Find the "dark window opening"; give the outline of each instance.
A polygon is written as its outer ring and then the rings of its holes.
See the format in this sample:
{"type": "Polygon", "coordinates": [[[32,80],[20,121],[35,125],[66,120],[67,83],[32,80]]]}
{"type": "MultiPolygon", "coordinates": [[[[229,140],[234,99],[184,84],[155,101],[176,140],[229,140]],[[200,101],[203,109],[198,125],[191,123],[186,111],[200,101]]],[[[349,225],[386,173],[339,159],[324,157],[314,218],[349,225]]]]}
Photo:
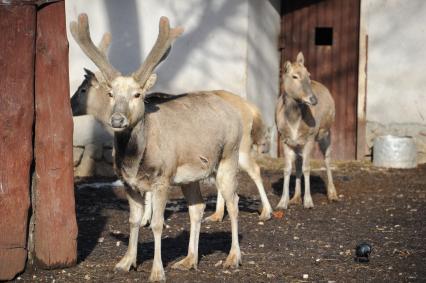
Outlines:
{"type": "Polygon", "coordinates": [[[315,30],[315,45],[327,46],[331,46],[333,43],[333,28],[331,27],[316,27],[315,30]]]}

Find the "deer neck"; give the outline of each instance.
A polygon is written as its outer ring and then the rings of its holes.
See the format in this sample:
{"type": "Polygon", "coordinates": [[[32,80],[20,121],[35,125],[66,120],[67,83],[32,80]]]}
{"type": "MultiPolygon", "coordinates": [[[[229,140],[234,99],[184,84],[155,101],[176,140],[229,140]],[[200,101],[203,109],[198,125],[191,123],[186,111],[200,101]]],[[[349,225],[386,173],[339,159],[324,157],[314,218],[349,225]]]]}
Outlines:
{"type": "Polygon", "coordinates": [[[302,110],[301,103],[297,102],[295,99],[291,98],[287,95],[285,98],[284,104],[285,110],[284,112],[288,122],[291,124],[296,123],[300,121],[302,117],[302,110]]]}
{"type": "Polygon", "coordinates": [[[114,136],[115,166],[118,171],[119,175],[124,175],[128,177],[135,177],[137,174],[142,160],[145,152],[146,144],[146,135],[144,118],[131,129],[121,132],[115,133],[114,136]]]}

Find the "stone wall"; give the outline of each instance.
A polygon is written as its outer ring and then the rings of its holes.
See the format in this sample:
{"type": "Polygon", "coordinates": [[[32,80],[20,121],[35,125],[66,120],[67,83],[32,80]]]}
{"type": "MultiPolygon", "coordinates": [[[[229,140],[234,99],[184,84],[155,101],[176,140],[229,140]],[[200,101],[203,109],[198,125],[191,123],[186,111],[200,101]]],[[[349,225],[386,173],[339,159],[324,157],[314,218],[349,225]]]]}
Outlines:
{"type": "Polygon", "coordinates": [[[113,139],[112,134],[105,130],[92,116],[87,115],[85,116],[74,117],[74,136],[73,140],[74,170],[74,175],[77,177],[89,177],[93,176],[102,177],[113,177],[115,176],[112,165],[113,161],[112,156],[113,139]]]}
{"type": "Polygon", "coordinates": [[[396,123],[385,125],[380,123],[374,122],[367,122],[367,134],[366,136],[368,148],[369,148],[371,153],[374,141],[374,138],[378,136],[384,135],[409,136],[413,137],[416,144],[417,150],[417,161],[419,164],[426,163],[426,125],[415,123],[396,123]]]}

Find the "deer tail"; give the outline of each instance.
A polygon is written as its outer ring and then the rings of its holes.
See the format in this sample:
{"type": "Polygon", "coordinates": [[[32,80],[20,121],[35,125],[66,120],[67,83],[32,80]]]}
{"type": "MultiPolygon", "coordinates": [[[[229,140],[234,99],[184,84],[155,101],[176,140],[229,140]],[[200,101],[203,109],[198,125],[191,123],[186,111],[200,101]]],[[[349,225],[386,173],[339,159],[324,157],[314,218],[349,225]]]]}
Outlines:
{"type": "Polygon", "coordinates": [[[250,107],[252,108],[253,116],[253,121],[252,125],[251,134],[252,140],[254,144],[259,144],[262,140],[264,137],[266,133],[266,127],[259,109],[258,109],[254,107],[250,107]]]}

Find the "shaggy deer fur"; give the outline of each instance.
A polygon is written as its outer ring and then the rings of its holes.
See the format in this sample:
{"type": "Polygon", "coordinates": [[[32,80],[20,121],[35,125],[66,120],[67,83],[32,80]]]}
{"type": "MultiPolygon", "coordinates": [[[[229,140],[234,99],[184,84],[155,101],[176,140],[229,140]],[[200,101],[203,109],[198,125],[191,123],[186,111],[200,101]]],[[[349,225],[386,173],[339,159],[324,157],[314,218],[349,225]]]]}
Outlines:
{"type": "Polygon", "coordinates": [[[304,208],[311,208],[314,206],[310,191],[310,158],[312,150],[316,141],[318,141],[322,152],[324,154],[328,180],[327,191],[329,200],[337,200],[337,193],[334,185],[330,168],[330,152],[331,135],[330,131],[335,115],[335,108],[333,99],[329,91],[325,86],[318,82],[310,80],[309,73],[304,65],[304,55],[300,52],[297,56],[296,62],[292,63],[288,61],[285,64],[283,78],[285,93],[279,97],[276,109],[276,124],[283,143],[285,160],[284,171],[284,180],[282,197],[277,207],[286,209],[289,203],[293,204],[297,204],[301,203],[301,176],[303,171],[305,181],[304,208]],[[289,201],[289,183],[293,161],[296,161],[296,180],[295,193],[292,199],[289,201]]]}
{"type": "Polygon", "coordinates": [[[71,33],[84,52],[99,68],[105,79],[102,86],[110,90],[97,99],[99,106],[93,109],[94,116],[114,131],[114,163],[116,172],[125,185],[130,208],[130,233],[128,251],[115,268],[119,270],[128,271],[131,266],[136,266],[138,235],[144,207],[144,192],[152,192],[153,212],[151,226],[154,236],[154,259],[150,277],[151,282],[166,280],[161,257],[161,237],[168,191],[170,185],[180,185],[189,207],[191,226],[188,254],[184,259],[174,264],[173,268],[184,269],[196,268],[198,261],[198,244],[201,222],[205,205],[202,198],[198,181],[216,173],[216,185],[224,199],[231,219],[232,239],[230,252],[223,267],[236,267],[242,262],[238,238],[238,197],[236,193],[236,175],[238,168],[238,151],[242,133],[241,119],[233,108],[213,93],[198,93],[186,94],[171,98],[158,99],[155,103],[144,104],[145,93],[155,84],[156,76],[152,72],[169,49],[172,43],[182,32],[181,28],[170,29],[167,18],[161,17],[159,35],[153,48],[140,68],[130,76],[123,76],[111,66],[101,48],[97,48],[91,40],[87,15],[80,14],[77,22],[71,22],[71,33]]]}

